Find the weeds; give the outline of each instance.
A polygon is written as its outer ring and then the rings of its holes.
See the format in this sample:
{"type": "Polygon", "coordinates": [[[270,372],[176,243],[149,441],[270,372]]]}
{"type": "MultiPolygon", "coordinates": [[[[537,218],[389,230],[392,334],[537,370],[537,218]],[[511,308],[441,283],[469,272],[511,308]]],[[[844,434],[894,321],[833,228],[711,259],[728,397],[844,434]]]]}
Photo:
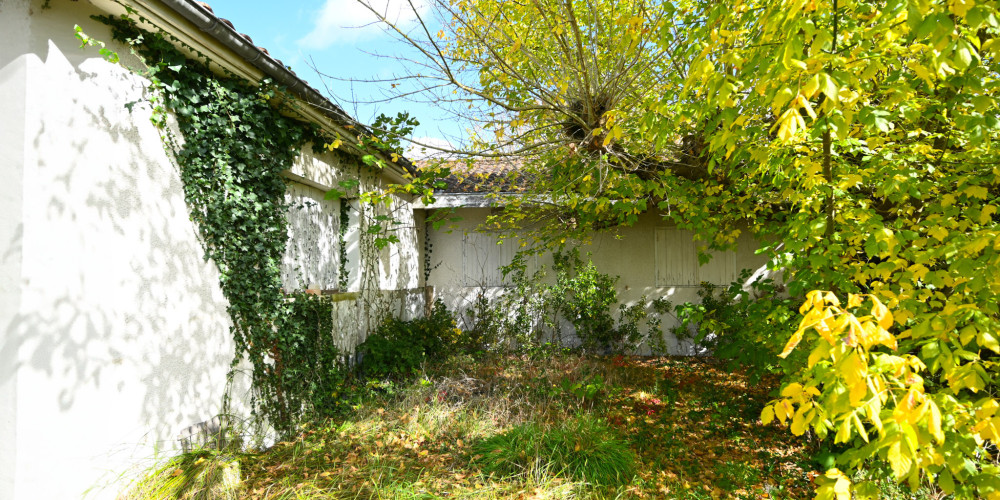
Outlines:
{"type": "Polygon", "coordinates": [[[603,421],[591,416],[586,415],[570,419],[552,428],[547,428],[535,423],[522,424],[475,444],[472,448],[472,464],[480,468],[485,474],[505,477],[521,475],[539,469],[575,480],[601,486],[617,486],[629,483],[634,475],[635,455],[628,447],[603,421]]]}
{"type": "MultiPolygon", "coordinates": [[[[757,417],[775,381],[751,384],[744,374],[725,371],[716,363],[698,359],[591,357],[553,353],[547,356],[467,358],[442,364],[440,369],[425,368],[417,378],[389,383],[354,380],[341,392],[358,395],[343,416],[302,428],[295,439],[276,444],[266,451],[239,455],[205,451],[183,455],[147,475],[129,498],[334,499],[478,499],[755,498],[811,498],[817,446],[772,426],[762,426],[757,417]],[[220,496],[205,496],[218,481],[200,481],[212,462],[239,472],[240,483],[220,496]]],[[[872,477],[858,478],[899,499],[903,491],[875,472],[872,477]]]]}

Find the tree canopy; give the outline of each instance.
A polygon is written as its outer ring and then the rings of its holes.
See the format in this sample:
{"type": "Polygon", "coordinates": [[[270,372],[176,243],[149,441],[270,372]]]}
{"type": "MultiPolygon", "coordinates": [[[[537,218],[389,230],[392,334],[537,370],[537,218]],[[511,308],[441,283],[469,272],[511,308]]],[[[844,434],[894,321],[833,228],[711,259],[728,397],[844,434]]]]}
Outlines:
{"type": "MultiPolygon", "coordinates": [[[[663,217],[700,235],[703,250],[727,248],[744,230],[750,230],[784,271],[789,294],[806,298],[803,323],[781,354],[809,344],[812,351],[763,418],[790,422],[796,435],[811,430],[849,446],[837,465],[850,470],[873,460],[887,460],[897,478],[914,485],[926,478],[959,497],[996,497],[1000,492],[996,458],[1000,429],[997,362],[1000,351],[1000,213],[997,100],[1000,95],[999,2],[976,0],[809,0],[710,2],[662,2],[594,0],[439,0],[445,28],[420,39],[413,32],[396,31],[420,51],[422,64],[412,77],[475,123],[476,135],[464,152],[483,157],[516,156],[523,161],[535,194],[514,199],[496,221],[515,226],[542,222],[539,242],[553,243],[597,229],[633,223],[641,212],[658,209],[663,217]]],[[[818,491],[825,498],[847,498],[853,485],[835,469],[818,491]]],[[[791,332],[772,332],[784,340],[791,332]]]]}

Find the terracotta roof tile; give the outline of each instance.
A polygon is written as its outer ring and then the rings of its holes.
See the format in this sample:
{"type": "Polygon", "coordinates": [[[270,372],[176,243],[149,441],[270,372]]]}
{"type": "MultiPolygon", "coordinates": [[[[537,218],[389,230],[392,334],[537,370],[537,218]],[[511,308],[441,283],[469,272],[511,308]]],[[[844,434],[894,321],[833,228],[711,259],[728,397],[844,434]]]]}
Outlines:
{"type": "MultiPolygon", "coordinates": [[[[471,161],[458,161],[448,162],[444,164],[453,172],[443,180],[448,185],[439,192],[446,193],[485,193],[497,191],[502,192],[524,192],[530,181],[529,177],[524,174],[522,167],[523,163],[520,159],[510,158],[502,159],[482,159],[471,161]]],[[[418,168],[431,164],[425,161],[417,163],[418,168]]]]}

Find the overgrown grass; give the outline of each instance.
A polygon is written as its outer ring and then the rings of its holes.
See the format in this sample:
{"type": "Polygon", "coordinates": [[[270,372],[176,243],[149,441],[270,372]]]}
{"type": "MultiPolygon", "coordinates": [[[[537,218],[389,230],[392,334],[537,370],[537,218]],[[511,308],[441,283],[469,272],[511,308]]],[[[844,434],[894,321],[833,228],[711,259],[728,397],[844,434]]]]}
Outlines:
{"type": "Polygon", "coordinates": [[[486,474],[502,477],[518,476],[538,469],[574,480],[599,486],[616,486],[630,483],[634,475],[635,455],[625,442],[600,419],[586,414],[566,421],[549,429],[534,422],[516,426],[504,432],[481,441],[472,446],[472,459],[470,463],[486,474]]]}
{"type": "MultiPolygon", "coordinates": [[[[252,499],[390,499],[454,498],[469,499],[731,498],[813,498],[811,478],[815,476],[815,443],[791,436],[786,429],[760,425],[758,415],[775,381],[749,385],[744,374],[727,372],[707,359],[592,358],[566,355],[508,357],[485,361],[462,360],[406,383],[356,383],[352,390],[361,395],[344,417],[305,427],[295,440],[280,443],[263,452],[233,455],[206,453],[183,455],[151,474],[130,498],[227,498],[203,495],[211,489],[191,480],[185,488],[177,477],[198,477],[197,468],[213,461],[237,466],[242,480],[224,496],[252,499]]],[[[899,495],[889,482],[878,483],[887,495],[899,495]]]]}

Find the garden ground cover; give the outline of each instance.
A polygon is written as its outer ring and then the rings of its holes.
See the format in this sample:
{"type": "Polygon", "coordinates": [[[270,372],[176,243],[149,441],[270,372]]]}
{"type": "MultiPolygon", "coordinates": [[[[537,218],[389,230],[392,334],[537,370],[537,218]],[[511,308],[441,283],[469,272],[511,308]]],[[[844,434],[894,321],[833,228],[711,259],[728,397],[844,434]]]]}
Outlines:
{"type": "MultiPolygon", "coordinates": [[[[262,452],[233,454],[208,450],[182,455],[156,471],[132,490],[131,497],[195,497],[202,496],[259,499],[296,498],[484,498],[488,499],[603,498],[812,498],[818,444],[792,436],[785,428],[760,425],[759,414],[778,380],[751,383],[744,374],[727,371],[709,358],[588,357],[558,354],[533,357],[508,356],[487,360],[455,359],[406,382],[355,381],[346,387],[344,415],[305,427],[296,439],[280,443],[262,452]],[[606,458],[611,448],[623,450],[611,464],[606,458]],[[220,485],[238,469],[240,480],[220,485]]],[[[902,494],[882,480],[884,497],[902,494]]]]}

